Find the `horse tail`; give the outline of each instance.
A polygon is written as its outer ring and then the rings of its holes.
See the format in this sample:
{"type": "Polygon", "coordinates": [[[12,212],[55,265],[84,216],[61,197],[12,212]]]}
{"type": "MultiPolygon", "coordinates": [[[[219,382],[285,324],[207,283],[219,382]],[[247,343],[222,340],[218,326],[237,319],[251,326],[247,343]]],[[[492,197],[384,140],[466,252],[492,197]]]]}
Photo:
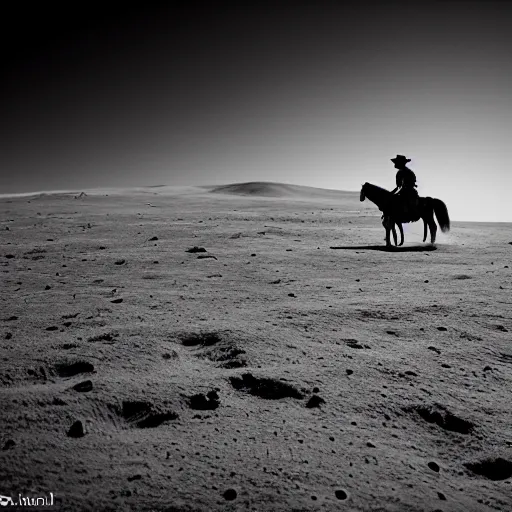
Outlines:
{"type": "Polygon", "coordinates": [[[450,220],[446,204],[442,201],[438,199],[433,198],[432,203],[435,215],[442,232],[444,233],[450,231],[450,220]]]}

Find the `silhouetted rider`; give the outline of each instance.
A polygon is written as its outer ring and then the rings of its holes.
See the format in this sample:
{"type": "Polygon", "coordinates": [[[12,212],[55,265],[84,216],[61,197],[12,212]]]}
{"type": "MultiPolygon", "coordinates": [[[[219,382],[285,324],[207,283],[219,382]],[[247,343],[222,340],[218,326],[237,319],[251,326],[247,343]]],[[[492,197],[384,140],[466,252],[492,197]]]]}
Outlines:
{"type": "Polygon", "coordinates": [[[413,171],[406,166],[407,163],[412,161],[403,155],[398,155],[391,160],[398,171],[396,175],[396,187],[391,193],[399,196],[401,205],[404,215],[404,220],[409,221],[418,217],[417,212],[418,194],[416,190],[416,177],[413,171]]]}

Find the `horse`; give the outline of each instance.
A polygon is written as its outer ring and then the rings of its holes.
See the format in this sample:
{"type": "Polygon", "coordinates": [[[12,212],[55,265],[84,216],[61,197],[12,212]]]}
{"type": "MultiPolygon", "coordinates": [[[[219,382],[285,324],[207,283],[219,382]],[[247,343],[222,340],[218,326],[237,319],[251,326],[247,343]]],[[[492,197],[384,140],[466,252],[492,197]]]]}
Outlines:
{"type": "Polygon", "coordinates": [[[403,241],[403,232],[401,226],[401,222],[415,222],[421,218],[424,223],[424,235],[423,242],[426,242],[427,232],[427,225],[430,230],[431,238],[431,244],[435,244],[437,230],[437,226],[434,217],[434,213],[442,233],[450,231],[450,220],[447,208],[444,202],[438,199],[430,197],[418,197],[418,214],[416,219],[407,219],[403,218],[403,212],[395,195],[385,189],[369,183],[365,183],[361,188],[360,201],[364,201],[367,198],[371,201],[384,213],[383,218],[383,225],[386,230],[386,246],[390,246],[390,232],[394,228],[395,224],[399,225],[402,235],[402,243],[403,241]]]}

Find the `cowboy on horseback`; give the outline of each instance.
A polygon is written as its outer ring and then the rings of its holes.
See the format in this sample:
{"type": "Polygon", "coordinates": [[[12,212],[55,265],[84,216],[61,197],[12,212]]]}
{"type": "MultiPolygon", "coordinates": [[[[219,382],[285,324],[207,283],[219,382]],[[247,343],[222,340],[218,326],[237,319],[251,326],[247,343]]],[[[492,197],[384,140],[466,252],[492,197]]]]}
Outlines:
{"type": "Polygon", "coordinates": [[[406,166],[407,163],[412,161],[403,155],[397,155],[396,158],[391,159],[396,169],[398,169],[396,176],[396,188],[391,192],[399,198],[401,217],[402,222],[413,222],[418,220],[419,218],[417,211],[418,207],[418,193],[416,190],[416,177],[413,171],[406,166]]]}

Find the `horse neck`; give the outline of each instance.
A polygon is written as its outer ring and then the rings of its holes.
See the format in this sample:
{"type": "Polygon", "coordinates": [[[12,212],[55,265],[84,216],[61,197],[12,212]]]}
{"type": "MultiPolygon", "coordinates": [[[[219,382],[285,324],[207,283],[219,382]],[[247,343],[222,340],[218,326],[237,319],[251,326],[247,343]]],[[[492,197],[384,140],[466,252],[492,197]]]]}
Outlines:
{"type": "Polygon", "coordinates": [[[371,184],[367,184],[365,191],[365,195],[369,200],[373,202],[378,206],[384,205],[389,202],[391,194],[390,192],[377,186],[371,184]]]}

